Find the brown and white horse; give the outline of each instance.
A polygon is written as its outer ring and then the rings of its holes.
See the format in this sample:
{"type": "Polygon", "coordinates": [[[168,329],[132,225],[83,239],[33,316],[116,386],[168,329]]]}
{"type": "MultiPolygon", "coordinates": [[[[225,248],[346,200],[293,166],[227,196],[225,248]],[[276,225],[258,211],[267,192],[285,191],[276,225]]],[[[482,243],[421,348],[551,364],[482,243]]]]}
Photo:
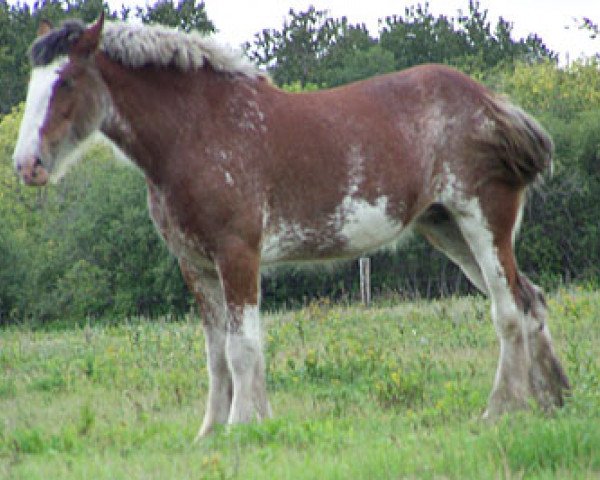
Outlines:
{"type": "Polygon", "coordinates": [[[237,423],[270,416],[259,322],[260,265],[355,256],[388,244],[412,227],[460,266],[474,285],[491,298],[493,323],[500,341],[499,363],[486,414],[491,417],[525,405],[532,396],[545,408],[561,404],[568,382],[552,348],[543,294],[517,268],[512,248],[527,188],[551,162],[552,141],[530,116],[459,72],[443,66],[426,65],[329,90],[292,95],[276,88],[254,67],[210,38],[179,33],[164,28],[106,24],[102,17],[90,27],[71,20],[55,31],[46,26],[31,49],[33,67],[23,121],[14,155],[15,166],[25,183],[38,186],[63,174],[79,146],[98,132],[108,139],[147,176],[150,216],[181,266],[181,270],[200,307],[205,334],[210,383],[206,412],[199,436],[209,433],[216,423],[237,423]]]}

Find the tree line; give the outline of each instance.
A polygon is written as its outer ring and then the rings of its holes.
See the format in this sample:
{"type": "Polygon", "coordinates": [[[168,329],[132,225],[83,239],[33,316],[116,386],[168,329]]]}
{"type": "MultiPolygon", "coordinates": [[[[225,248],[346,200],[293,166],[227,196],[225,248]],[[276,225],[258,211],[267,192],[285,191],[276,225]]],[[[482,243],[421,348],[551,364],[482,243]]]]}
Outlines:
{"type": "MultiPolygon", "coordinates": [[[[247,56],[267,70],[277,85],[292,91],[330,87],[427,62],[450,64],[505,94],[539,118],[552,135],[556,145],[555,172],[530,192],[517,250],[521,268],[548,288],[569,280],[600,284],[600,79],[598,59],[585,59],[560,68],[556,56],[536,34],[514,39],[511,22],[502,18],[492,21],[476,1],[470,1],[467,11],[460,11],[453,17],[432,14],[425,2],[380,20],[379,32],[369,32],[365,24],[353,24],[312,7],[304,11],[290,10],[281,28],[259,31],[243,47],[247,56]]],[[[29,70],[27,51],[42,17],[56,22],[75,16],[91,23],[103,8],[109,18],[166,24],[188,31],[213,32],[219,28],[208,17],[203,1],[160,1],[142,8],[112,11],[99,0],[47,0],[33,4],[0,2],[0,280],[0,323],[30,319],[43,321],[60,319],[85,321],[95,317],[153,316],[186,313],[192,304],[176,265],[148,218],[143,177],[137,170],[117,162],[108,148],[98,146],[58,185],[34,191],[21,185],[13,172],[11,157],[19,126],[29,70]]],[[[469,291],[471,287],[455,266],[416,237],[399,249],[375,253],[372,257],[372,284],[376,292],[428,297],[469,291]]],[[[263,280],[263,303],[268,308],[301,304],[314,297],[354,298],[359,285],[355,261],[332,268],[307,270],[287,266],[270,272],[263,280]]],[[[587,18],[580,25],[597,35],[597,24],[587,18]]]]}

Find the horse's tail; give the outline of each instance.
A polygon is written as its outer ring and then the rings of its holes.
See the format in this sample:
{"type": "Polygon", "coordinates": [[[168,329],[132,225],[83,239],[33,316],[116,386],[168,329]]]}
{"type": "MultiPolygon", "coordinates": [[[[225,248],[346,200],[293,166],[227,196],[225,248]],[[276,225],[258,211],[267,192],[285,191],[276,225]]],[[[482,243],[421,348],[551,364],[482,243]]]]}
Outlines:
{"type": "Polygon", "coordinates": [[[479,180],[484,182],[493,178],[498,178],[514,186],[525,186],[536,180],[541,173],[551,166],[554,147],[552,140],[548,134],[538,122],[521,109],[499,96],[491,95],[486,98],[484,110],[484,125],[473,134],[474,148],[478,155],[483,157],[488,165],[488,176],[479,180]]]}

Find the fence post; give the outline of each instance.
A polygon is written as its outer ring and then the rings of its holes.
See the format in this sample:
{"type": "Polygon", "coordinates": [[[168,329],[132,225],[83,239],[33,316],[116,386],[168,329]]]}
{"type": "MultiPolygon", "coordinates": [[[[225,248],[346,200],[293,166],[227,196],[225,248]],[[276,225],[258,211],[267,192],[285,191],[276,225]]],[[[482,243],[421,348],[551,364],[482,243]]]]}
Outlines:
{"type": "Polygon", "coordinates": [[[370,266],[370,258],[364,257],[359,258],[360,280],[360,284],[361,298],[363,305],[368,306],[370,305],[371,297],[370,266]]]}

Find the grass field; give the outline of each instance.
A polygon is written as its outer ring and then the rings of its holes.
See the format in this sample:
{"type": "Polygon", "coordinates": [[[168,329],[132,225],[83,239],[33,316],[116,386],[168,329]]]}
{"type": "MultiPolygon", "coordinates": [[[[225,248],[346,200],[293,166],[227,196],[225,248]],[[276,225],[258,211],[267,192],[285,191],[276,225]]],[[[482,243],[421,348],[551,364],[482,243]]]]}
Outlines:
{"type": "Polygon", "coordinates": [[[566,407],[551,416],[536,410],[513,414],[491,425],[479,420],[492,384],[498,348],[484,298],[454,298],[432,302],[390,302],[369,308],[333,306],[321,301],[298,311],[265,316],[269,390],[275,418],[267,422],[220,430],[199,445],[191,444],[202,419],[207,383],[202,330],[196,319],[180,322],[131,320],[82,328],[48,327],[44,329],[20,326],[0,329],[0,478],[21,479],[343,479],[600,478],[600,292],[572,289],[550,295],[551,325],[556,345],[574,388],[566,407]]]}

